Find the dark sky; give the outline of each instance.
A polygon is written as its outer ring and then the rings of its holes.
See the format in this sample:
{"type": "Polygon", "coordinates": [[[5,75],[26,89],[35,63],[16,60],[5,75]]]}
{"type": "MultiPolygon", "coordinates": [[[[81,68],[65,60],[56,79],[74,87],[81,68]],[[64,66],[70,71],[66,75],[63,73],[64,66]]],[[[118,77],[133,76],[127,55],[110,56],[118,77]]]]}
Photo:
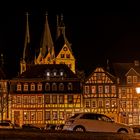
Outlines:
{"type": "Polygon", "coordinates": [[[79,69],[87,70],[92,68],[93,65],[98,64],[106,64],[107,59],[112,62],[125,62],[132,61],[135,59],[140,59],[140,17],[139,4],[129,1],[123,3],[107,2],[109,3],[102,2],[84,3],[77,3],[79,4],[65,2],[63,7],[61,4],[63,3],[48,4],[47,1],[30,3],[28,5],[28,1],[21,2],[15,3],[5,3],[1,5],[0,22],[0,53],[4,53],[5,61],[10,71],[12,71],[11,74],[17,74],[19,67],[19,61],[22,56],[22,52],[24,39],[25,17],[25,12],[28,11],[30,15],[29,17],[30,31],[31,40],[33,48],[39,48],[39,45],[45,17],[45,12],[48,11],[49,24],[52,32],[52,36],[55,37],[56,15],[63,13],[64,17],[64,21],[66,26],[66,35],[68,39],[72,44],[72,49],[76,58],[76,64],[79,69]],[[6,7],[10,5],[10,8],[6,7]]]}

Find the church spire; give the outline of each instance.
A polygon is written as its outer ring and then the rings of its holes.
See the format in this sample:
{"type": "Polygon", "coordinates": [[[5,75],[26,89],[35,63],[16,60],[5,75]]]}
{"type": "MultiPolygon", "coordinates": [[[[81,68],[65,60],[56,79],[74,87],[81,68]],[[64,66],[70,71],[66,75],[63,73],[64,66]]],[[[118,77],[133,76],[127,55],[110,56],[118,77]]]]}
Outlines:
{"type": "Polygon", "coordinates": [[[27,62],[25,61],[27,61],[26,58],[30,56],[27,56],[29,52],[27,51],[30,51],[29,44],[30,44],[30,40],[29,29],[28,14],[28,11],[26,14],[26,28],[25,37],[24,44],[23,57],[23,61],[27,62]]]}
{"type": "Polygon", "coordinates": [[[46,11],[46,18],[45,22],[43,35],[41,41],[40,52],[38,57],[36,61],[37,64],[41,64],[45,62],[42,62],[48,54],[50,55],[49,60],[50,62],[52,58],[53,60],[55,56],[54,51],[54,47],[52,38],[48,22],[48,14],[46,11]]]}

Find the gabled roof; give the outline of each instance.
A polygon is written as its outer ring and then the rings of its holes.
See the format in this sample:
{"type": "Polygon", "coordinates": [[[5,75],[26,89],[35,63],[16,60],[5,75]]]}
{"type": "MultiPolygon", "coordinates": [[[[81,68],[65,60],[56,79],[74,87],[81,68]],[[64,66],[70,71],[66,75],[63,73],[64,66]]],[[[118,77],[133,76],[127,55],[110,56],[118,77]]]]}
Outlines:
{"type": "Polygon", "coordinates": [[[120,84],[123,83],[121,84],[125,84],[126,80],[126,75],[129,71],[131,69],[136,70],[134,71],[138,74],[140,74],[140,66],[138,65],[133,64],[135,63],[113,63],[113,67],[116,78],[117,76],[120,80],[120,84]]]}
{"type": "MultiPolygon", "coordinates": [[[[63,71],[64,73],[64,78],[72,78],[70,79],[75,78],[77,78],[77,75],[72,72],[67,65],[63,64],[37,64],[39,65],[34,65],[30,66],[30,68],[26,71],[22,73],[22,74],[15,78],[21,78],[19,79],[24,78],[22,79],[26,78],[24,79],[38,78],[43,79],[41,78],[46,78],[46,72],[49,71],[50,71],[51,74],[52,74],[53,71],[57,71],[57,74],[56,78],[57,76],[59,79],[60,75],[59,76],[60,71],[63,71]]],[[[50,77],[53,76],[51,77],[55,77],[52,75],[50,75],[50,77]]]]}

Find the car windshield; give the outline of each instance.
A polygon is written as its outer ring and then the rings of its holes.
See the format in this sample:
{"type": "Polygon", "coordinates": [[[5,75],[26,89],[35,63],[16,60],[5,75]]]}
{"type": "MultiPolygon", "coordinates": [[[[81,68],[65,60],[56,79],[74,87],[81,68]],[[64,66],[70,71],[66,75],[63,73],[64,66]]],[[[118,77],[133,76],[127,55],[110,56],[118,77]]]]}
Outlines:
{"type": "Polygon", "coordinates": [[[69,117],[73,119],[75,118],[80,114],[78,113],[74,114],[73,116],[69,117]]]}

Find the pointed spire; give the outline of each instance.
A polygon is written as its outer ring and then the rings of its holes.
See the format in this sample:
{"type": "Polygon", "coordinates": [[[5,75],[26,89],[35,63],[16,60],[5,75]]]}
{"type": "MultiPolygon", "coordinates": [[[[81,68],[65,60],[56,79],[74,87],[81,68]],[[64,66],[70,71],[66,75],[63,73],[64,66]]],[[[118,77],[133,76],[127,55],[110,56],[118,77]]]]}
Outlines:
{"type": "Polygon", "coordinates": [[[26,53],[30,53],[26,51],[29,51],[30,35],[29,34],[29,28],[28,15],[28,11],[26,14],[26,25],[25,38],[24,44],[23,57],[23,61],[26,61],[26,57],[30,57],[26,55],[28,54],[26,53]]]}
{"type": "Polygon", "coordinates": [[[47,53],[51,52],[49,53],[51,53],[54,46],[53,45],[53,40],[52,39],[50,30],[48,22],[48,14],[46,11],[46,18],[44,30],[43,36],[41,44],[41,54],[43,58],[47,55],[47,53]]]}
{"type": "Polygon", "coordinates": [[[109,59],[107,59],[107,71],[109,72],[110,69],[109,64],[109,59]]]}

